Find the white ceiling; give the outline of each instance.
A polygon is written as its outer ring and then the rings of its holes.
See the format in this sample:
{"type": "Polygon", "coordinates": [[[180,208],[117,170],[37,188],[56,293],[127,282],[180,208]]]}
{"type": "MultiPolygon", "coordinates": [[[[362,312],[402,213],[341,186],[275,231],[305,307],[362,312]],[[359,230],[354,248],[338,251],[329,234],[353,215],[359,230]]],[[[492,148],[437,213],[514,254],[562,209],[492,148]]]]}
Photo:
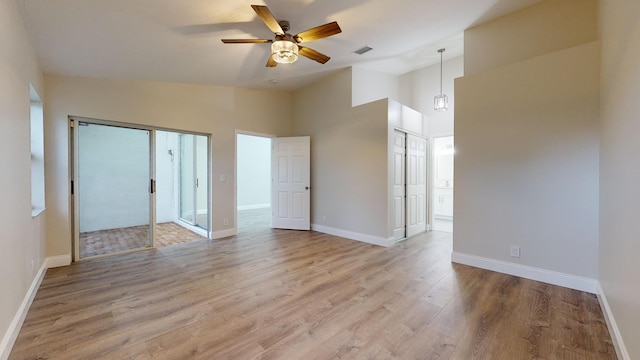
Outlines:
{"type": "Polygon", "coordinates": [[[134,79],[263,88],[296,89],[336,70],[351,66],[359,66],[394,74],[401,74],[439,61],[438,48],[446,47],[445,60],[463,53],[462,31],[472,26],[536,3],[541,0],[241,0],[18,0],[42,69],[48,73],[79,76],[134,79]],[[302,57],[295,63],[265,68],[270,49],[269,44],[222,44],[220,38],[255,38],[272,39],[273,35],[251,8],[250,4],[267,5],[277,19],[290,21],[292,34],[332,21],[337,21],[342,29],[342,34],[304,44],[309,47],[330,56],[331,60],[323,65],[302,57]],[[374,49],[362,56],[353,52],[366,45],[374,49]],[[279,80],[275,86],[271,79],[279,80]]]}

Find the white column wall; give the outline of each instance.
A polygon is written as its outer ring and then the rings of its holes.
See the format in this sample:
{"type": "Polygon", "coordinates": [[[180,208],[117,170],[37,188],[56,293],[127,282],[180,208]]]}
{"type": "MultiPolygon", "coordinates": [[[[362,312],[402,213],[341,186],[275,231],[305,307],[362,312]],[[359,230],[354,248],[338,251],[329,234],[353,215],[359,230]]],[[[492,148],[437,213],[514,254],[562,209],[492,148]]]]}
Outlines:
{"type": "Polygon", "coordinates": [[[637,17],[640,12],[640,2],[634,0],[600,1],[600,26],[602,47],[601,98],[600,207],[599,280],[609,308],[605,309],[618,327],[612,334],[619,342],[620,355],[624,359],[640,359],[640,292],[638,277],[640,273],[640,229],[637,224],[640,210],[640,168],[638,164],[640,124],[640,102],[637,97],[640,92],[640,24],[637,17]]]}

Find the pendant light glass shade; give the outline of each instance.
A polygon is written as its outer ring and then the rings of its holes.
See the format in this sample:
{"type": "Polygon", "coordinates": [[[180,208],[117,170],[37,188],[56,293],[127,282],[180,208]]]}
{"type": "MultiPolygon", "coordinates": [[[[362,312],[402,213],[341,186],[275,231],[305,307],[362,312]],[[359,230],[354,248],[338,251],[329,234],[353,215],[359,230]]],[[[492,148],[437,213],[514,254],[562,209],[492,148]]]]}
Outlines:
{"type": "Polygon", "coordinates": [[[442,93],[442,76],[443,70],[442,72],[443,52],[446,50],[443,48],[438,50],[441,56],[440,67],[440,95],[435,96],[434,99],[434,110],[439,112],[448,110],[448,97],[442,93]]]}
{"type": "Polygon", "coordinates": [[[298,46],[294,42],[287,40],[279,40],[272,43],[271,47],[272,51],[272,59],[278,63],[291,63],[295,62],[298,58],[298,46]]]}
{"type": "Polygon", "coordinates": [[[448,99],[447,95],[442,94],[434,97],[434,109],[437,111],[444,111],[448,110],[448,99]]]}

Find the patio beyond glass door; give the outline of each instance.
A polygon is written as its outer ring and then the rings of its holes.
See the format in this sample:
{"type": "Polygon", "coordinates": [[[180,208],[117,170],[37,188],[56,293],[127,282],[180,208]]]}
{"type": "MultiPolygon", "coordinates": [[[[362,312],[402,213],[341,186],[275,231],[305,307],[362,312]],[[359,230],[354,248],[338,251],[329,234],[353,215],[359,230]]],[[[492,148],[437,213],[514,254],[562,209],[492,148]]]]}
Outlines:
{"type": "Polygon", "coordinates": [[[179,191],[180,197],[180,208],[179,212],[181,220],[186,223],[204,229],[208,229],[208,145],[208,137],[199,135],[185,134],[180,134],[180,187],[179,191]]]}
{"type": "Polygon", "coordinates": [[[150,152],[151,146],[151,138],[150,131],[81,121],[76,121],[74,128],[75,164],[75,189],[78,213],[77,218],[75,259],[81,259],[101,255],[128,251],[152,246],[152,195],[150,191],[151,168],[152,160],[150,152]]]}

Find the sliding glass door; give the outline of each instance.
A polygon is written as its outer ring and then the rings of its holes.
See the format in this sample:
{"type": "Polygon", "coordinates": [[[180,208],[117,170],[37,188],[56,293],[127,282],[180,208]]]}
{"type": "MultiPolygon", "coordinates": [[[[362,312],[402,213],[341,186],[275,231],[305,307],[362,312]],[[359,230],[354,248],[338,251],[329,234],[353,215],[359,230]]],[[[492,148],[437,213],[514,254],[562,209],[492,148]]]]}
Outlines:
{"type": "Polygon", "coordinates": [[[75,260],[101,255],[128,251],[152,246],[153,217],[152,206],[153,201],[152,188],[152,158],[151,154],[152,138],[149,130],[123,127],[88,121],[76,120],[74,124],[74,185],[76,213],[76,223],[75,260]]]}
{"type": "Polygon", "coordinates": [[[185,134],[180,134],[180,165],[179,170],[180,220],[190,225],[196,226],[204,229],[208,229],[208,146],[208,137],[199,135],[185,134]]]}
{"type": "Polygon", "coordinates": [[[71,185],[73,216],[73,261],[104,255],[125,252],[156,246],[164,246],[185,242],[184,236],[191,237],[172,228],[169,223],[180,225],[202,236],[208,237],[210,218],[211,197],[209,193],[210,136],[184,133],[145,126],[75,117],[70,119],[71,157],[71,185]],[[168,225],[156,226],[156,221],[168,225]]]}

